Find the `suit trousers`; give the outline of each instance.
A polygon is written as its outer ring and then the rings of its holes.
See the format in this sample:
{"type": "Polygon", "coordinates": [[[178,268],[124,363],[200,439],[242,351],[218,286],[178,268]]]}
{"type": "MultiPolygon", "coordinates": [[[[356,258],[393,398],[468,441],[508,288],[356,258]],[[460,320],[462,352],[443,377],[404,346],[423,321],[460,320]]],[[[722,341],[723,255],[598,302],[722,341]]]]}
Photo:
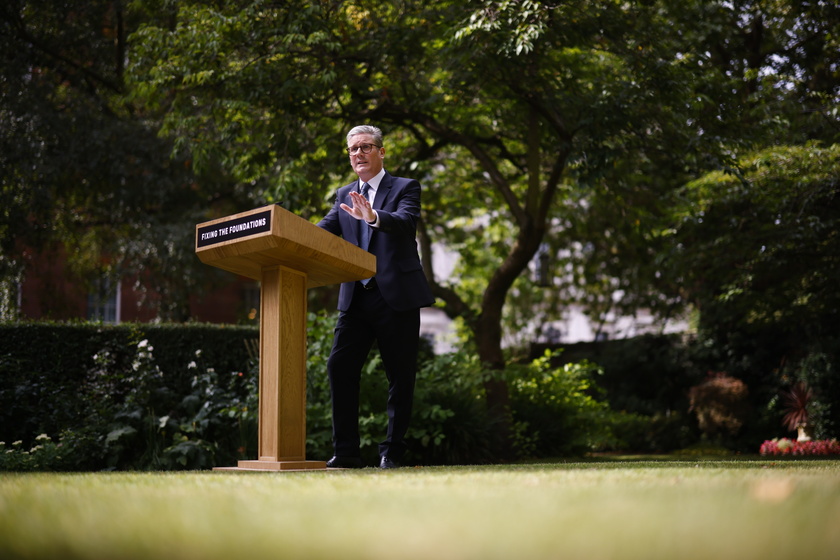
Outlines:
{"type": "Polygon", "coordinates": [[[333,346],[327,365],[332,401],[333,442],[335,455],[342,457],[360,457],[359,410],[361,372],[374,342],[377,342],[389,385],[387,405],[388,425],[386,439],[379,444],[380,456],[386,456],[399,461],[407,449],[404,438],[408,428],[412,410],[419,344],[420,310],[394,311],[383,299],[378,286],[367,290],[357,281],[352,302],[347,311],[341,311],[336,325],[333,346]]]}

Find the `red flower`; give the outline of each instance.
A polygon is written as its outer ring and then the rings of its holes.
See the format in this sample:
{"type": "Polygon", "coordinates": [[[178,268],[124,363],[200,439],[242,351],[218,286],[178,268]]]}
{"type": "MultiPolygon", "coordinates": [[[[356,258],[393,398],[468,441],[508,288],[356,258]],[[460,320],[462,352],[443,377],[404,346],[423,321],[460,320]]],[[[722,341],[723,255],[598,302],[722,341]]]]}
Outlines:
{"type": "Polygon", "coordinates": [[[817,456],[840,455],[840,442],[836,439],[829,440],[795,441],[785,438],[768,440],[763,443],[760,448],[760,454],[763,456],[770,455],[817,456]]]}

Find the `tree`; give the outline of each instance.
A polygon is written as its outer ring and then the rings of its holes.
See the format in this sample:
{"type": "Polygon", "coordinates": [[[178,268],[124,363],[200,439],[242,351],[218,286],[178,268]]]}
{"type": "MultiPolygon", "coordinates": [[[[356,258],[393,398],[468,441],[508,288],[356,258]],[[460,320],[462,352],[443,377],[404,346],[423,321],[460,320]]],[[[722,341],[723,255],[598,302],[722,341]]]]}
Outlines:
{"type": "MultiPolygon", "coordinates": [[[[165,127],[198,162],[222,158],[240,179],[268,176],[270,198],[295,199],[297,211],[309,211],[299,187],[307,181],[323,183],[346,164],[336,161],[313,172],[305,169],[330,158],[325,146],[338,153],[339,131],[351,123],[371,121],[391,128],[404,167],[425,176],[427,204],[421,233],[427,269],[435,293],[450,316],[462,318],[472,332],[480,358],[491,371],[503,368],[506,362],[502,346],[504,306],[511,289],[529,265],[554,220],[562,224],[586,198],[586,188],[616,175],[603,171],[638,153],[657,154],[650,166],[663,161],[685,173],[678,162],[697,153],[699,116],[688,99],[694,81],[668,41],[657,41],[655,30],[667,28],[668,21],[653,7],[584,1],[552,5],[535,2],[482,2],[478,9],[449,1],[383,3],[374,10],[359,2],[331,2],[227,4],[181,3],[175,27],[145,26],[132,38],[138,44],[135,73],[139,88],[163,109],[165,127]],[[446,239],[455,219],[448,202],[463,199],[457,208],[474,205],[472,238],[484,249],[478,260],[487,272],[483,289],[461,293],[455,282],[444,284],[435,277],[428,250],[435,239],[446,239]],[[447,183],[452,177],[465,180],[474,192],[447,183]]],[[[492,378],[487,384],[488,402],[501,416],[507,405],[506,385],[492,378]]],[[[644,197],[645,186],[630,180],[617,187],[644,197]]]]}
{"type": "MultiPolygon", "coordinates": [[[[808,382],[820,392],[824,403],[835,402],[840,384],[833,367],[840,359],[840,343],[836,326],[840,321],[840,299],[836,287],[840,263],[840,144],[824,148],[814,144],[768,148],[742,160],[741,173],[716,171],[686,185],[685,198],[691,202],[679,227],[674,232],[673,274],[679,278],[684,295],[699,311],[699,331],[719,353],[719,360],[757,389],[756,402],[763,405],[775,398],[779,385],[791,385],[797,380],[808,382]]],[[[836,406],[832,411],[834,423],[840,420],[836,406]]]]}
{"type": "Polygon", "coordinates": [[[837,141],[840,124],[836,115],[838,78],[825,70],[838,63],[837,33],[840,16],[836,2],[659,2],[666,15],[650,29],[661,49],[667,48],[686,68],[683,78],[693,80],[680,91],[686,108],[681,115],[686,124],[682,142],[647,143],[642,149],[628,150],[617,166],[598,166],[605,180],[591,183],[585,202],[560,234],[548,239],[568,251],[559,265],[570,269],[569,288],[578,290],[595,316],[610,308],[627,315],[640,308],[649,308],[662,318],[687,307],[679,289],[680,276],[671,277],[672,231],[688,201],[677,186],[704,174],[707,169],[738,169],[740,157],[763,147],[782,144],[800,144],[816,138],[830,144],[837,141]],[[697,149],[708,158],[670,157],[675,146],[692,146],[695,142],[718,143],[721,150],[697,149]]]}
{"type": "Polygon", "coordinates": [[[185,319],[188,297],[199,285],[196,273],[184,274],[196,265],[192,249],[193,226],[203,216],[207,206],[241,196],[223,174],[196,179],[186,158],[171,159],[172,142],[158,137],[157,130],[134,105],[124,83],[124,64],[129,52],[127,36],[135,22],[120,2],[102,0],[53,2],[11,0],[0,7],[0,20],[3,57],[0,68],[0,187],[0,243],[2,247],[0,278],[19,278],[27,252],[60,243],[66,247],[70,266],[83,279],[94,281],[104,272],[113,278],[137,274],[140,285],[161,296],[157,304],[161,318],[185,319]]]}

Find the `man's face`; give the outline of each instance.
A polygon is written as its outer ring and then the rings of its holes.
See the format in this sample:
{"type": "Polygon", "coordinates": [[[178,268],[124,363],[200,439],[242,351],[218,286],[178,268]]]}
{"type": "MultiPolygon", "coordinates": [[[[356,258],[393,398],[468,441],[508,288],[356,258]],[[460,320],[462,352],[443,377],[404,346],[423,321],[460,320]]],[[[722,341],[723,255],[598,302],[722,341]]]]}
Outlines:
{"type": "Polygon", "coordinates": [[[383,160],[385,153],[385,149],[376,146],[372,135],[364,134],[360,134],[352,137],[348,143],[348,149],[352,149],[367,145],[372,145],[369,153],[365,153],[360,149],[349,155],[352,168],[363,181],[367,181],[377,175],[383,167],[383,160]]]}

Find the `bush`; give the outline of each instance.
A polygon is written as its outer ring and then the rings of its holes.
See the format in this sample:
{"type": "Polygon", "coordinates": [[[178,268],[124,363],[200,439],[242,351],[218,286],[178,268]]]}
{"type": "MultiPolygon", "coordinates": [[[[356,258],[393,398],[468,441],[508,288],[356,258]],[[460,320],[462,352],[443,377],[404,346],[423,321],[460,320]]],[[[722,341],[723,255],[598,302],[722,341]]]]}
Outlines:
{"type": "Polygon", "coordinates": [[[694,364],[690,345],[681,335],[652,335],[648,334],[632,338],[557,345],[533,345],[531,352],[531,358],[539,358],[546,349],[555,350],[552,363],[559,365],[587,360],[598,364],[604,372],[598,376],[598,385],[604,389],[606,398],[612,409],[641,414],[649,417],[687,408],[686,396],[689,388],[701,379],[706,368],[698,369],[694,364]]]}
{"type": "Polygon", "coordinates": [[[699,365],[710,361],[693,339],[678,335],[648,335],[632,338],[558,345],[533,345],[531,351],[533,357],[547,349],[556,349],[551,362],[557,366],[567,363],[593,362],[598,364],[604,372],[597,375],[598,386],[603,389],[602,395],[614,412],[609,420],[612,439],[601,446],[599,450],[618,450],[632,452],[665,452],[680,449],[695,442],[700,437],[692,418],[685,413],[689,408],[688,395],[690,388],[701,380],[708,367],[699,365]]]}
{"type": "Polygon", "coordinates": [[[170,400],[157,407],[165,412],[192,390],[193,372],[187,365],[196,360],[195,352],[201,350],[203,364],[220,372],[244,371],[249,367],[249,355],[245,342],[259,337],[257,328],[210,325],[168,325],[138,324],[105,325],[92,323],[1,323],[0,328],[0,440],[8,442],[21,440],[25,447],[32,445],[37,434],[47,434],[54,439],[67,430],[73,433],[73,437],[88,438],[90,428],[108,420],[127,397],[137,379],[138,344],[144,339],[155,350],[154,363],[163,376],[170,400]]]}
{"type": "Polygon", "coordinates": [[[553,355],[547,351],[543,356],[524,366],[512,366],[506,373],[510,385],[512,413],[518,429],[520,454],[538,457],[547,457],[578,454],[608,445],[614,441],[610,426],[611,412],[602,392],[595,381],[595,377],[603,374],[600,367],[587,361],[565,364],[559,367],[552,366],[553,355]]]}
{"type": "Polygon", "coordinates": [[[257,454],[257,402],[258,368],[255,362],[246,370],[219,374],[214,368],[200,366],[202,350],[195,351],[197,361],[190,362],[186,369],[193,374],[189,392],[180,395],[170,387],[153,360],[153,348],[144,339],[138,346],[138,358],[135,362],[137,375],[125,399],[116,410],[104,441],[107,467],[113,469],[199,469],[232,463],[257,454]]]}
{"type": "Polygon", "coordinates": [[[0,441],[20,443],[6,448],[8,459],[0,468],[15,468],[14,454],[22,456],[30,447],[40,452],[51,442],[62,452],[51,459],[48,467],[39,462],[38,469],[71,470],[97,470],[107,468],[194,468],[212,465],[214,460],[234,456],[249,447],[239,426],[248,416],[228,411],[254,390],[235,386],[249,371],[248,351],[245,342],[259,336],[255,328],[199,325],[125,325],[24,323],[0,325],[0,441]],[[232,369],[219,380],[209,363],[232,369]],[[153,340],[160,341],[163,351],[154,345],[153,340]]]}
{"type": "Polygon", "coordinates": [[[29,450],[23,449],[23,442],[19,440],[12,443],[8,448],[5,442],[0,442],[0,470],[7,471],[33,471],[54,469],[62,460],[60,445],[57,445],[47,434],[40,434],[35,439],[34,445],[29,450]]]}
{"type": "Polygon", "coordinates": [[[487,411],[482,382],[481,368],[476,355],[465,352],[430,357],[421,366],[418,372],[413,419],[407,437],[409,448],[407,459],[418,464],[479,464],[492,462],[494,458],[492,453],[497,432],[487,411]]]}
{"type": "Polygon", "coordinates": [[[699,426],[705,435],[711,439],[718,439],[736,436],[743,425],[747,414],[747,399],[748,395],[747,386],[740,380],[724,373],[710,373],[704,382],[691,388],[689,392],[690,410],[696,414],[699,426]]]}
{"type": "Polygon", "coordinates": [[[645,415],[629,412],[620,411],[613,413],[610,419],[610,427],[614,440],[608,445],[604,446],[601,450],[612,451],[638,452],[642,453],[655,452],[660,453],[685,448],[696,440],[695,434],[691,430],[684,414],[675,411],[668,414],[645,415]]]}

